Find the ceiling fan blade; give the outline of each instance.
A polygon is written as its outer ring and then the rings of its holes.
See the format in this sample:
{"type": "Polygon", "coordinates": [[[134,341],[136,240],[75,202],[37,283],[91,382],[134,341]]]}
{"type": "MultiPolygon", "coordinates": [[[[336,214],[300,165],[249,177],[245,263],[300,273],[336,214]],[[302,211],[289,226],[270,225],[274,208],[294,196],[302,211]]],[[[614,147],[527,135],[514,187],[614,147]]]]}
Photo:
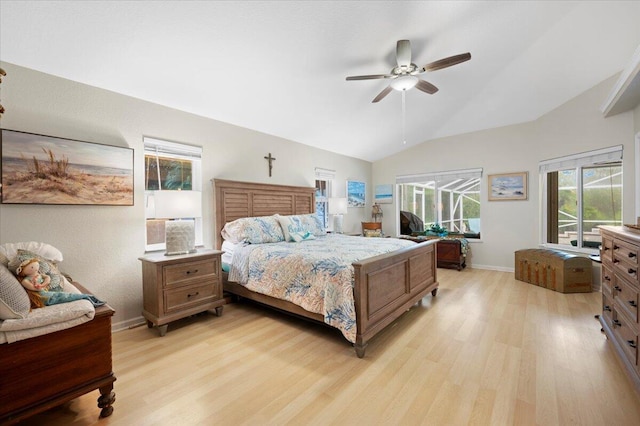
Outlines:
{"type": "Polygon", "coordinates": [[[392,90],[391,86],[388,86],[380,92],[373,100],[372,103],[376,103],[383,99],[385,96],[389,94],[392,90]]]}
{"type": "Polygon", "coordinates": [[[388,78],[392,77],[391,75],[381,74],[379,75],[370,75],[354,76],[350,76],[346,77],[346,81],[359,80],[380,79],[384,78],[388,78]]]}
{"type": "Polygon", "coordinates": [[[415,87],[419,90],[429,94],[433,94],[436,93],[439,89],[435,86],[432,84],[428,82],[423,80],[419,80],[415,87]]]}
{"type": "Polygon", "coordinates": [[[400,68],[404,66],[407,67],[411,65],[411,46],[409,40],[397,40],[396,54],[397,64],[400,68]]]}
{"type": "Polygon", "coordinates": [[[468,51],[467,53],[456,55],[439,60],[426,65],[421,69],[421,72],[430,71],[434,71],[449,67],[467,61],[471,59],[471,55],[468,51]]]}

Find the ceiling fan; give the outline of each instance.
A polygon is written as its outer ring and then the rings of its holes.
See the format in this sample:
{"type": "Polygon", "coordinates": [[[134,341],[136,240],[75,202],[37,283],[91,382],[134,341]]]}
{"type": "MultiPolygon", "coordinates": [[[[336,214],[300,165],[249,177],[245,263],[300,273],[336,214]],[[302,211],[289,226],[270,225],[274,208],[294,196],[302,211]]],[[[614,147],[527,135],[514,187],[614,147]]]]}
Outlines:
{"type": "Polygon", "coordinates": [[[391,69],[390,74],[385,74],[354,76],[345,77],[347,81],[358,80],[381,79],[386,78],[392,80],[389,86],[382,90],[372,101],[374,103],[378,102],[390,93],[392,89],[400,91],[405,91],[415,87],[419,90],[429,94],[433,94],[437,92],[438,88],[432,84],[424,80],[420,79],[417,75],[424,73],[438,70],[462,63],[471,59],[471,55],[469,52],[448,57],[428,64],[420,68],[416,64],[411,62],[411,46],[409,40],[397,40],[396,53],[397,66],[391,69]]]}

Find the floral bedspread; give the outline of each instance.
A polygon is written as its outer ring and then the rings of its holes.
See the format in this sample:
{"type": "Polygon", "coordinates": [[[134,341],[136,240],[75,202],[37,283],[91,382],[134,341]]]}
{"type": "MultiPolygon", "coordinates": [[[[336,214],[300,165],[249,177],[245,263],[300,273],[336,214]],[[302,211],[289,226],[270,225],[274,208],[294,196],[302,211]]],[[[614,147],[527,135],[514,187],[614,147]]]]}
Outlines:
{"type": "Polygon", "coordinates": [[[340,330],[348,341],[355,342],[356,332],[356,323],[353,290],[354,275],[353,262],[406,247],[414,246],[415,242],[392,238],[369,238],[348,236],[337,234],[329,234],[297,243],[286,242],[263,244],[251,244],[235,248],[229,279],[245,286],[250,290],[289,301],[311,312],[324,315],[324,322],[340,330]]]}

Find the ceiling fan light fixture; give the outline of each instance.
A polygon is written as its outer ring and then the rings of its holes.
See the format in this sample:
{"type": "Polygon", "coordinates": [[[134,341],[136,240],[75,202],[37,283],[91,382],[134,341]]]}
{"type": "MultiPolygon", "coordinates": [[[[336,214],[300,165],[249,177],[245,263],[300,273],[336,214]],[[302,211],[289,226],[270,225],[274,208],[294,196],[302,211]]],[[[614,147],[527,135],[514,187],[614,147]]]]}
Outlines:
{"type": "Polygon", "coordinates": [[[419,78],[415,76],[411,75],[402,75],[393,80],[390,84],[392,88],[398,91],[403,91],[408,90],[416,86],[419,80],[419,78]]]}

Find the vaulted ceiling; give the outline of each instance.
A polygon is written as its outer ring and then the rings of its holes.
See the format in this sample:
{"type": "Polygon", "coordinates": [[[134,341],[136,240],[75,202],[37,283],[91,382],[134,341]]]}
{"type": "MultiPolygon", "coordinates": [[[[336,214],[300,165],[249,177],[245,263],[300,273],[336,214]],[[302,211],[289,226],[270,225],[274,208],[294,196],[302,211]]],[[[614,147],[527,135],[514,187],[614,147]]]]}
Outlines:
{"type": "Polygon", "coordinates": [[[534,120],[593,86],[623,70],[640,43],[640,1],[245,1],[0,1],[0,60],[357,158],[374,161],[431,139],[534,120]],[[419,66],[456,54],[471,52],[471,61],[420,76],[440,89],[432,95],[413,89],[406,92],[406,145],[403,140],[401,92],[393,91],[377,104],[371,100],[390,83],[388,79],[345,81],[347,75],[386,74],[396,65],[395,50],[398,39],[411,40],[413,62],[419,66]]]}

